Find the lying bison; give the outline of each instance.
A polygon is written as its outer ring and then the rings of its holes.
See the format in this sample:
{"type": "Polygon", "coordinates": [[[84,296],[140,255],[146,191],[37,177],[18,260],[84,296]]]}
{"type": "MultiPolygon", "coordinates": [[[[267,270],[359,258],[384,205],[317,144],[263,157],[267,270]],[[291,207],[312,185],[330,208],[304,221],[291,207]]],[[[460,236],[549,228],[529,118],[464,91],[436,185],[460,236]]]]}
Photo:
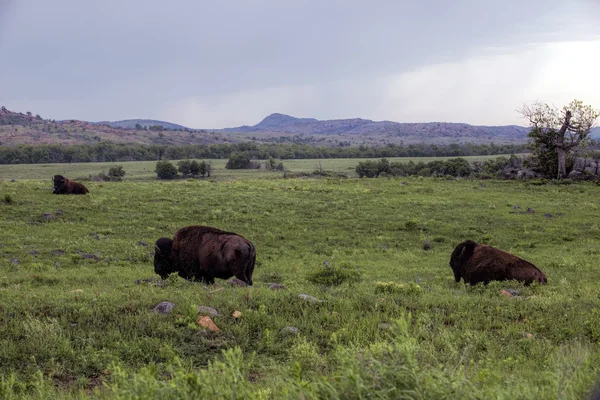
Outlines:
{"type": "Polygon", "coordinates": [[[227,279],[234,276],[248,285],[252,285],[252,276],[255,265],[256,251],[253,244],[238,234],[223,231],[212,227],[202,226],[190,226],[179,229],[175,234],[173,240],[166,238],[159,238],[155,244],[154,271],[164,279],[171,273],[176,272],[185,279],[203,281],[210,284],[214,283],[214,278],[227,279]]]}
{"type": "Polygon", "coordinates": [[[68,179],[61,175],[56,175],[53,177],[54,187],[53,194],[86,194],[90,191],[82,184],[68,179]]]}
{"type": "Polygon", "coordinates": [[[487,245],[479,244],[471,240],[467,240],[457,245],[451,256],[450,265],[453,271],[457,283],[462,277],[465,282],[474,285],[482,281],[486,285],[491,281],[516,280],[521,281],[528,285],[535,281],[541,284],[545,284],[547,280],[546,276],[534,265],[518,257],[506,252],[487,245]]]}

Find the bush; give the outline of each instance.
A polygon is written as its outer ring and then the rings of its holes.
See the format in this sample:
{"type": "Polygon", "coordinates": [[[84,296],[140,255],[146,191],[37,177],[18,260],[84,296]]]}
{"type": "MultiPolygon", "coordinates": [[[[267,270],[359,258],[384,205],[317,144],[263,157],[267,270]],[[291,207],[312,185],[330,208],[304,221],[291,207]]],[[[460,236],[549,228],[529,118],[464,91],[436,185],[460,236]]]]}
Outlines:
{"type": "Polygon", "coordinates": [[[352,283],[356,283],[362,281],[362,273],[358,267],[343,263],[337,267],[333,265],[329,266],[327,262],[323,268],[310,274],[307,278],[311,283],[329,286],[338,286],[345,282],[352,283]]]}
{"type": "Polygon", "coordinates": [[[123,168],[122,166],[118,165],[111,167],[108,172],[108,174],[109,180],[114,181],[121,181],[123,177],[124,177],[126,173],[123,168]]]}
{"type": "Polygon", "coordinates": [[[247,152],[235,152],[234,150],[231,154],[225,168],[228,169],[252,169],[259,168],[259,164],[251,161],[250,157],[247,152]]]}
{"type": "Polygon", "coordinates": [[[389,161],[387,159],[383,158],[378,161],[368,160],[364,162],[359,162],[355,170],[359,177],[375,178],[380,176],[383,173],[387,175],[391,174],[391,170],[389,161]]]}
{"type": "Polygon", "coordinates": [[[174,179],[177,175],[177,168],[170,162],[166,160],[162,160],[157,162],[155,170],[159,179],[174,179]]]}

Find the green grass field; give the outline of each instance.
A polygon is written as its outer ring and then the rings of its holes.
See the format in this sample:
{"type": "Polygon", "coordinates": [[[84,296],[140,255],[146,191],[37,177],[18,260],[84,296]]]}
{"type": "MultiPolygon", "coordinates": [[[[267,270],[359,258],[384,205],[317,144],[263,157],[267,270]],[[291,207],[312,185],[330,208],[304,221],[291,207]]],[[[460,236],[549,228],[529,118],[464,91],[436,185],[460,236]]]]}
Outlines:
{"type": "MultiPolygon", "coordinates": [[[[600,262],[599,187],[589,183],[539,186],[513,181],[448,180],[429,178],[375,179],[282,179],[281,173],[224,171],[216,164],[213,180],[150,181],[154,163],[122,164],[132,180],[114,183],[87,182],[89,196],[52,196],[50,178],[55,172],[77,177],[100,172],[99,165],[0,166],[0,319],[0,399],[72,399],[89,397],[103,399],[367,399],[583,399],[600,375],[600,262]],[[238,288],[219,280],[212,287],[171,276],[162,286],[144,279],[157,279],[152,266],[153,241],[189,224],[205,224],[239,233],[254,242],[258,252],[253,288],[238,288]],[[515,282],[495,282],[485,287],[455,283],[448,262],[454,246],[468,238],[510,251],[536,264],[548,276],[548,285],[525,287],[515,282]],[[212,318],[220,332],[208,332],[198,325],[197,305],[214,307],[221,315],[212,318]],[[164,300],[176,304],[172,314],[159,315],[150,310],[164,300]],[[503,288],[517,289],[519,296],[510,298],[500,295],[503,288]],[[318,278],[326,261],[334,276],[318,278]],[[285,290],[269,290],[272,282],[284,284],[285,290]],[[305,301],[299,294],[315,296],[319,302],[305,301]],[[56,219],[43,220],[44,212],[52,213],[56,219]],[[330,285],[333,277],[343,283],[330,285]],[[432,249],[422,249],[427,240],[432,249]]],[[[315,160],[283,162],[292,170],[316,170],[315,160]]],[[[342,171],[354,166],[351,161],[321,160],[330,163],[342,171]]]]}
{"type": "MultiPolygon", "coordinates": [[[[60,174],[71,178],[86,177],[96,175],[101,172],[107,173],[110,167],[121,164],[126,172],[125,180],[152,180],[156,179],[155,167],[156,161],[136,161],[131,162],[80,163],[60,164],[28,164],[0,165],[0,180],[21,179],[46,179],[50,181],[53,175],[60,174]]],[[[353,174],[356,166],[359,162],[369,160],[362,158],[350,159],[313,159],[283,160],[285,168],[293,172],[312,172],[321,168],[328,171],[353,174]]],[[[215,173],[213,174],[216,179],[241,179],[265,177],[269,178],[282,176],[282,172],[272,172],[264,170],[239,170],[233,171],[225,169],[226,159],[209,160],[213,166],[215,173]]],[[[433,160],[445,160],[452,157],[408,157],[406,158],[389,158],[390,162],[407,162],[411,160],[415,162],[422,161],[426,163],[433,160]]],[[[469,160],[480,160],[494,158],[499,156],[470,156],[462,158],[469,160]]],[[[178,161],[172,161],[175,166],[178,161]]]]}

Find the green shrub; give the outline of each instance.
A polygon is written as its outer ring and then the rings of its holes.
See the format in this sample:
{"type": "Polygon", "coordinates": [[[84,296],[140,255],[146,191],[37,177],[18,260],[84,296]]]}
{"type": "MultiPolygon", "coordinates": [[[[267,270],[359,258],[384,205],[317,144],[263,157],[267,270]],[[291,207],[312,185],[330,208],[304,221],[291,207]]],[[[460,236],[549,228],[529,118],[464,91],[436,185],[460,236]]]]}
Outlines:
{"type": "Polygon", "coordinates": [[[340,266],[330,265],[326,262],[325,266],[317,271],[310,273],[307,278],[311,283],[328,286],[338,286],[345,282],[352,283],[356,283],[362,281],[362,273],[358,267],[343,263],[340,266]]]}
{"type": "Polygon", "coordinates": [[[116,165],[112,167],[111,167],[108,172],[108,177],[110,181],[121,181],[125,175],[126,173],[122,166],[120,165],[116,165]]]}
{"type": "Polygon", "coordinates": [[[177,175],[177,168],[170,162],[166,160],[162,160],[157,162],[155,170],[159,179],[174,179],[177,175]]]}

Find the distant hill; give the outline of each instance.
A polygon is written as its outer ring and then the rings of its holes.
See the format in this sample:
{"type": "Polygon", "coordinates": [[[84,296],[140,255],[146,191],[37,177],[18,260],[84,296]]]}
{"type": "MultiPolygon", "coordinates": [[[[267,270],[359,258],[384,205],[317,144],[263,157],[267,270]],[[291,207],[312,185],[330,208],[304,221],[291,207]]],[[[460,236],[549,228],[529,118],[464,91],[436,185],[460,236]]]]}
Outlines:
{"type": "Polygon", "coordinates": [[[137,124],[138,124],[145,128],[152,126],[161,126],[165,129],[176,130],[190,130],[190,128],[180,125],[168,122],[156,120],[146,119],[128,119],[130,120],[110,121],[91,122],[91,124],[100,125],[105,125],[110,126],[114,128],[129,129],[135,129],[137,124]]]}
{"type": "Polygon", "coordinates": [[[401,123],[389,121],[375,121],[358,118],[354,119],[320,120],[309,118],[297,118],[290,116],[276,113],[270,115],[254,126],[244,126],[222,129],[226,132],[266,132],[308,135],[337,135],[350,137],[373,136],[400,139],[407,143],[420,142],[451,142],[455,141],[466,142],[500,142],[504,143],[523,142],[527,140],[528,128],[514,125],[500,126],[476,126],[463,123],[432,122],[424,123],[401,123]]]}
{"type": "MultiPolygon", "coordinates": [[[[260,143],[292,143],[322,146],[348,146],[357,145],[384,146],[390,144],[408,145],[421,143],[446,145],[454,143],[461,144],[521,144],[526,142],[529,128],[515,125],[497,126],[479,126],[462,123],[436,122],[414,123],[402,123],[390,121],[374,121],[360,118],[327,120],[320,120],[312,118],[299,118],[279,113],[271,114],[255,125],[211,130],[191,129],[181,125],[158,120],[143,119],[91,122],[72,120],[57,121],[43,118],[30,112],[24,113],[11,111],[4,107],[0,107],[0,145],[10,145],[34,143],[57,144],[93,144],[101,141],[123,143],[136,143],[170,145],[229,143],[252,141],[260,143]],[[157,129],[147,130],[152,126],[163,126],[163,130],[157,129]],[[135,129],[138,123],[143,129],[135,129]]],[[[593,129],[591,136],[600,141],[600,127],[593,129]]]]}
{"type": "Polygon", "coordinates": [[[65,145],[96,144],[101,142],[167,145],[181,145],[196,144],[207,145],[219,143],[235,143],[246,139],[231,136],[226,134],[203,131],[187,130],[183,126],[155,120],[137,120],[96,123],[87,122],[73,119],[69,120],[57,121],[40,117],[29,112],[23,113],[11,111],[4,107],[0,107],[0,146],[26,144],[46,144],[65,145]],[[162,129],[134,129],[137,123],[143,126],[148,125],[149,127],[159,125],[163,127],[162,129]]]}

